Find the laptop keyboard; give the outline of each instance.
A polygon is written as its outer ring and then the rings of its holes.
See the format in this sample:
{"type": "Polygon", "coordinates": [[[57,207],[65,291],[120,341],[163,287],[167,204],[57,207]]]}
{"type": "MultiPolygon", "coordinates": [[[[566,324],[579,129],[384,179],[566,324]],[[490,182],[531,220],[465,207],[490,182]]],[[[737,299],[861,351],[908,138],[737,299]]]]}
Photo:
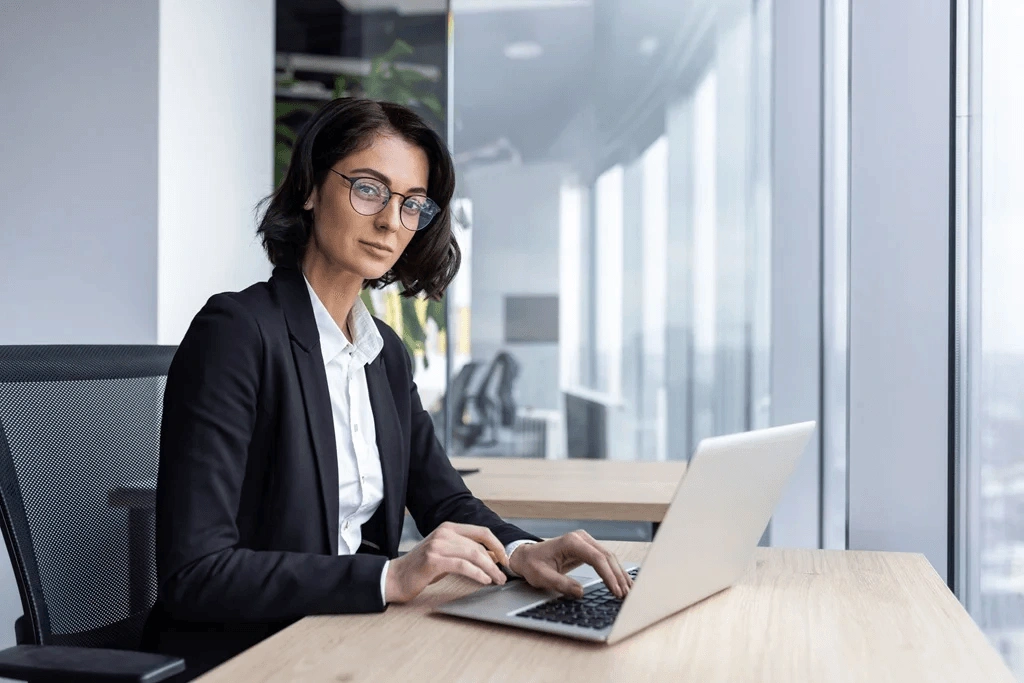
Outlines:
{"type": "MultiPolygon", "coordinates": [[[[562,597],[551,600],[518,613],[515,616],[600,630],[610,626],[617,616],[623,601],[616,597],[603,582],[587,591],[581,599],[562,597]]],[[[627,573],[635,580],[638,569],[633,569],[627,573]]]]}

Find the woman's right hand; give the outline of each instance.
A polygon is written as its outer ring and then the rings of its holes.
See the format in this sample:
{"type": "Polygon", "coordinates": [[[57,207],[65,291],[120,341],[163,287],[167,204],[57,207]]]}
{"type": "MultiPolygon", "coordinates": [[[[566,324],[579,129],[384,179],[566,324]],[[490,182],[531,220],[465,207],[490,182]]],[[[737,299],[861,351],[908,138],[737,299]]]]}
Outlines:
{"type": "Polygon", "coordinates": [[[390,562],[386,576],[385,597],[387,603],[402,603],[413,599],[429,585],[450,574],[458,574],[483,584],[505,584],[506,578],[495,561],[507,566],[508,560],[503,546],[488,528],[479,526],[449,522],[445,522],[408,553],[390,562]]]}

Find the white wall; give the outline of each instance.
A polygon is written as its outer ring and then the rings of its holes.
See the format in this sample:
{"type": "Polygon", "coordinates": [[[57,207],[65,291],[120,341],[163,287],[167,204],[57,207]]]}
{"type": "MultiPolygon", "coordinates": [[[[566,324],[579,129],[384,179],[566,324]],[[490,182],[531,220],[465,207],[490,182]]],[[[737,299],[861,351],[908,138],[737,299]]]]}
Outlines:
{"type": "Polygon", "coordinates": [[[0,1],[0,232],[0,344],[75,343],[153,343],[156,339],[156,313],[157,124],[157,62],[158,0],[92,0],[86,3],[46,0],[20,2],[0,1]]]}
{"type": "Polygon", "coordinates": [[[160,4],[159,141],[159,193],[158,342],[176,345],[194,316],[212,293],[241,289],[270,275],[270,266],[255,235],[254,206],[272,190],[273,166],[274,0],[166,0],[160,4]]]}

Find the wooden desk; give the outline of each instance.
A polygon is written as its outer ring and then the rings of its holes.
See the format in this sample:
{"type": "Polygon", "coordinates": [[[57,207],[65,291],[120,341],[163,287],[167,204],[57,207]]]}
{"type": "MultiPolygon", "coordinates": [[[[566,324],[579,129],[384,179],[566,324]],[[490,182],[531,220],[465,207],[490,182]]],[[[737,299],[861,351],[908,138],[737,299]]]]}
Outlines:
{"type": "Polygon", "coordinates": [[[453,457],[451,462],[459,469],[480,468],[479,472],[465,476],[465,482],[474,494],[502,517],[518,518],[615,520],[626,521],[658,522],[662,520],[685,467],[684,462],[627,462],[596,460],[549,460],[537,459],[453,457]]]}
{"type": "MultiPolygon", "coordinates": [[[[203,683],[307,681],[311,683],[406,681],[449,683],[491,681],[609,681],[774,681],[785,683],[836,681],[865,682],[1011,682],[1013,677],[972,620],[921,555],[865,552],[759,549],[755,564],[736,586],[610,647],[429,614],[432,607],[473,590],[471,582],[450,577],[434,585],[411,604],[391,606],[384,614],[306,618],[202,677],[203,683]]],[[[647,544],[607,543],[624,561],[641,561],[647,544]]]]}

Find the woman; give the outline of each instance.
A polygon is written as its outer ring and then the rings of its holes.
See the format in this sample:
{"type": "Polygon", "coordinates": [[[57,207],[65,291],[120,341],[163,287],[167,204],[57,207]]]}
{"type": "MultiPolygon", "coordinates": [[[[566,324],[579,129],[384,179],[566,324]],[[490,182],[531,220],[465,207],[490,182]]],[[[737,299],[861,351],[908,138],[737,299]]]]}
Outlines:
{"type": "Polygon", "coordinates": [[[581,586],[562,574],[583,563],[592,564],[616,594],[624,597],[631,581],[615,558],[582,531],[545,542],[505,522],[470,493],[442,450],[413,381],[411,361],[398,335],[368,312],[359,296],[361,289],[401,281],[407,293],[440,298],[458,270],[461,255],[451,232],[449,206],[455,183],[452,161],[443,142],[416,114],[398,105],[340,98],[319,109],[297,140],[288,174],[270,200],[258,230],[274,270],[272,277],[241,292],[214,295],[196,316],[173,359],[166,385],[156,508],[156,533],[159,598],[146,629],[149,647],[186,658],[191,678],[305,615],[378,612],[416,597],[427,585],[451,573],[485,584],[506,582],[499,564],[537,586],[580,596],[581,586]],[[408,554],[396,556],[406,508],[426,538],[408,554]]]}

